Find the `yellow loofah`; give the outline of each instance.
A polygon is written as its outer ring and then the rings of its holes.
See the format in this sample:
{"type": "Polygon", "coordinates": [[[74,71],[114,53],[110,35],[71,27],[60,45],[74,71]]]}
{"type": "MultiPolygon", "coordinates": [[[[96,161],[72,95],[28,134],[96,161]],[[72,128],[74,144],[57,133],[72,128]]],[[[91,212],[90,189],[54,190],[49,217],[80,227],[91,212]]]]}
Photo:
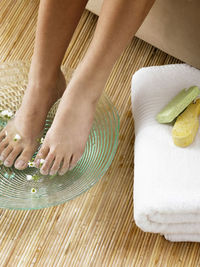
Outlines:
{"type": "Polygon", "coordinates": [[[198,117],[200,114],[200,99],[197,99],[195,103],[191,103],[182,114],[178,116],[172,130],[172,134],[173,140],[175,145],[182,147],[184,147],[188,146],[193,142],[197,132],[199,125],[199,121],[198,117]]]}

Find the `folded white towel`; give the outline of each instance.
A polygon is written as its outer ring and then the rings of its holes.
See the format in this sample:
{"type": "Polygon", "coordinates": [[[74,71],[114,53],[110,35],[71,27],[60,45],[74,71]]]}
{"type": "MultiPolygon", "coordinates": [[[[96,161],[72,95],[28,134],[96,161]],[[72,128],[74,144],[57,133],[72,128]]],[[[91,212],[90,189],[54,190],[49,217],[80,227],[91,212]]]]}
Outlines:
{"type": "Polygon", "coordinates": [[[157,113],[182,89],[195,85],[200,86],[200,71],[185,64],[174,64],[170,65],[142,68],[133,75],[132,82],[131,96],[132,100],[132,108],[135,125],[134,169],[134,215],[135,221],[138,227],[145,231],[163,234],[166,239],[173,241],[193,241],[200,242],[200,128],[194,142],[189,146],[185,148],[178,147],[174,145],[171,132],[172,130],[172,125],[160,124],[155,119],[157,113]]]}

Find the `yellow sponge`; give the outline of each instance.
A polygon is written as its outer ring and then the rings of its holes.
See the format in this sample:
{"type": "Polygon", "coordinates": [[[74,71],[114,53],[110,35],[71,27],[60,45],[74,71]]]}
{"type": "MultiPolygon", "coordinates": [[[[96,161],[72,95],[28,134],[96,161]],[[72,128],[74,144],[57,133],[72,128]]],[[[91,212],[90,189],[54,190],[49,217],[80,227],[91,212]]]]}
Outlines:
{"type": "Polygon", "coordinates": [[[198,117],[200,114],[200,99],[197,99],[195,103],[191,103],[182,114],[178,116],[172,130],[172,134],[173,140],[175,145],[182,147],[184,147],[188,146],[193,142],[197,132],[199,125],[199,121],[198,117]]]}

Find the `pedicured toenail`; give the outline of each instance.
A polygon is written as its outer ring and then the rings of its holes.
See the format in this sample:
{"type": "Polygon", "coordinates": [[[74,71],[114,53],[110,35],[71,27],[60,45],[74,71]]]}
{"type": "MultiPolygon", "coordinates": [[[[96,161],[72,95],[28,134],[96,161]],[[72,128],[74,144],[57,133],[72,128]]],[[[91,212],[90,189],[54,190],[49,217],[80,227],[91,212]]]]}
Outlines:
{"type": "Polygon", "coordinates": [[[65,174],[66,171],[64,171],[62,172],[57,173],[61,176],[65,174]]]}
{"type": "Polygon", "coordinates": [[[43,171],[45,170],[40,169],[40,173],[43,175],[47,175],[48,173],[48,171],[43,171]]]}
{"type": "Polygon", "coordinates": [[[10,162],[6,160],[5,162],[4,160],[4,165],[8,167],[10,164],[10,162]]]}
{"type": "Polygon", "coordinates": [[[26,163],[22,160],[21,160],[15,164],[17,165],[15,166],[20,167],[24,167],[22,166],[26,163]]]}
{"type": "Polygon", "coordinates": [[[51,175],[55,175],[57,173],[55,171],[51,170],[49,174],[51,175]]]}
{"type": "Polygon", "coordinates": [[[71,170],[76,166],[71,166],[70,165],[69,170],[71,170]]]}

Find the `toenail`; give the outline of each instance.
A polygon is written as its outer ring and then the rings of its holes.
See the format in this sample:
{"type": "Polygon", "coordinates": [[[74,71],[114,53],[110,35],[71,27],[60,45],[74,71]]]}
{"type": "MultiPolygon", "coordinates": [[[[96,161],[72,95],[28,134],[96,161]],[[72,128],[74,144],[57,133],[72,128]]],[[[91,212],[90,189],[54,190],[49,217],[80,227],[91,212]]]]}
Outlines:
{"type": "Polygon", "coordinates": [[[17,162],[16,165],[18,167],[23,167],[23,166],[25,163],[25,161],[21,160],[17,162]]]}
{"type": "Polygon", "coordinates": [[[0,157],[1,162],[2,161],[4,160],[4,159],[2,155],[0,157]]]}
{"type": "Polygon", "coordinates": [[[8,166],[6,165],[8,165],[9,167],[10,163],[7,159],[4,163],[4,165],[8,166]]]}
{"type": "Polygon", "coordinates": [[[40,169],[40,173],[43,175],[47,175],[48,173],[49,172],[42,169],[40,169]]]}
{"type": "Polygon", "coordinates": [[[56,171],[52,170],[50,171],[50,175],[52,175],[56,174],[56,171]]]}
{"type": "Polygon", "coordinates": [[[71,170],[76,166],[72,165],[74,166],[71,166],[70,165],[69,170],[71,170]]]}
{"type": "Polygon", "coordinates": [[[38,168],[40,163],[40,159],[37,159],[35,162],[35,166],[38,168]]]}
{"type": "Polygon", "coordinates": [[[61,171],[60,170],[59,175],[64,175],[66,173],[66,169],[65,171],[61,171]]]}

